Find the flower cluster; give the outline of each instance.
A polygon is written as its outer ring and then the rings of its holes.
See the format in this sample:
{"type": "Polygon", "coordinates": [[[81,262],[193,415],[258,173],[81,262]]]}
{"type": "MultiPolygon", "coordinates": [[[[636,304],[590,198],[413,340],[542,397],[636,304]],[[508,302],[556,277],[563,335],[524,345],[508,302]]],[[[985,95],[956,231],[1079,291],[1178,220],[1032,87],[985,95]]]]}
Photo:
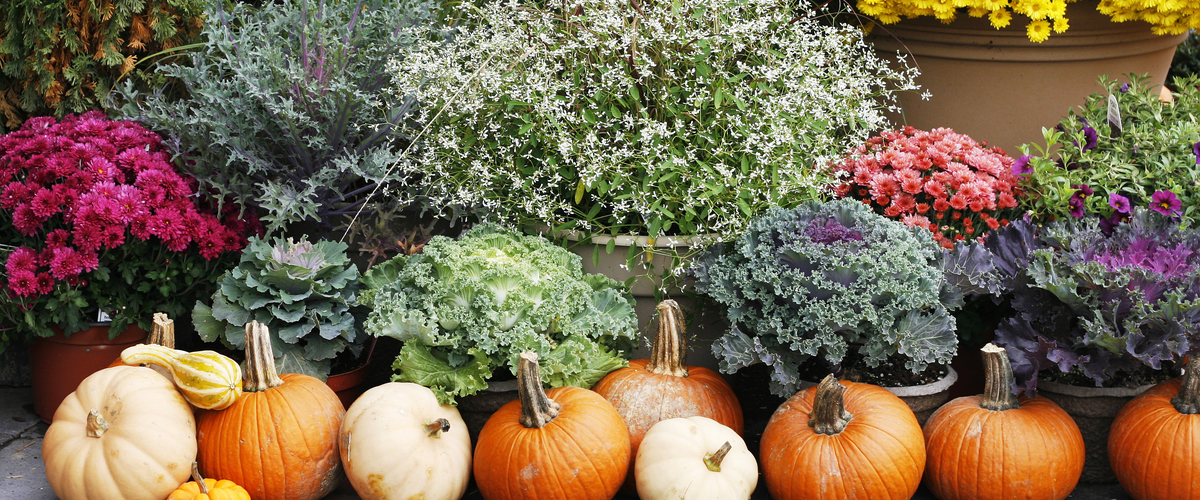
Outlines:
{"type": "Polygon", "coordinates": [[[1007,224],[1022,194],[1017,178],[1028,163],[1016,162],[999,148],[982,146],[968,136],[943,128],[926,131],[907,127],[873,137],[852,151],[836,168],[845,181],[836,188],[838,196],[858,199],[882,215],[900,220],[908,225],[927,228],[944,248],[952,248],[954,241],[982,236],[991,230],[1007,224]]]}
{"type": "MultiPolygon", "coordinates": [[[[0,138],[0,235],[12,246],[4,263],[7,279],[0,279],[0,287],[21,311],[4,315],[17,324],[12,316],[28,317],[20,312],[63,299],[62,294],[88,287],[89,279],[107,282],[111,273],[120,272],[127,283],[142,277],[130,267],[140,264],[164,273],[173,258],[178,266],[190,263],[182,254],[194,252],[206,262],[239,250],[248,242],[243,234],[259,230],[256,218],[243,219],[236,205],[226,204],[219,215],[197,195],[195,181],[177,174],[157,135],[132,122],[111,121],[102,112],[90,112],[80,116],[70,115],[57,124],[53,117],[30,118],[20,129],[0,138]]],[[[107,311],[103,303],[115,306],[124,297],[93,303],[91,308],[107,311]]],[[[47,325],[29,325],[31,329],[39,331],[47,325]]],[[[108,288],[101,283],[93,288],[108,288]]]]}
{"type": "Polygon", "coordinates": [[[1109,92],[1090,95],[1084,106],[1072,111],[1053,128],[1045,130],[1046,145],[1032,144],[1021,147],[1026,153],[1016,162],[1023,167],[1017,171],[1029,196],[1021,200],[1023,207],[1039,220],[1080,218],[1092,213],[1101,219],[1099,228],[1108,233],[1129,217],[1135,207],[1145,207],[1169,217],[1178,217],[1185,228],[1195,224],[1195,201],[1200,192],[1200,186],[1193,182],[1200,174],[1200,123],[1195,122],[1194,113],[1200,106],[1200,78],[1176,79],[1177,91],[1169,102],[1161,99],[1160,88],[1148,85],[1144,77],[1130,76],[1130,81],[1123,83],[1102,77],[1101,83],[1109,92]]]}
{"type": "MultiPolygon", "coordinates": [[[[1000,29],[1008,26],[1016,13],[1029,19],[1026,28],[1026,34],[1031,41],[1042,43],[1053,33],[1062,33],[1068,29],[1067,4],[1077,0],[961,0],[951,1],[935,0],[857,0],[857,7],[863,13],[873,17],[885,24],[895,24],[901,17],[931,16],[948,23],[954,20],[962,7],[970,17],[987,17],[994,28],[1000,29]]],[[[1192,29],[1200,28],[1200,6],[1183,0],[1102,0],[1096,8],[1100,13],[1110,17],[1114,22],[1143,21],[1150,23],[1155,34],[1180,34],[1192,29]]]]}

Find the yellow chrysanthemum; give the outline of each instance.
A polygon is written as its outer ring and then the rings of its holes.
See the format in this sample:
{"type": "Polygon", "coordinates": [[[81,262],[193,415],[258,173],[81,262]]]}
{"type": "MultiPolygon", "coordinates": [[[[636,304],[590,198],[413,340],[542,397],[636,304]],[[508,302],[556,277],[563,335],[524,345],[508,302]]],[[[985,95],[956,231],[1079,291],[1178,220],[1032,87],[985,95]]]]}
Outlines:
{"type": "Polygon", "coordinates": [[[997,29],[1001,29],[1009,25],[1013,16],[1012,12],[1007,10],[995,10],[989,15],[989,19],[992,26],[997,29]]]}
{"type": "Polygon", "coordinates": [[[1053,30],[1057,33],[1063,33],[1069,28],[1068,19],[1060,17],[1054,20],[1053,30]]]}
{"type": "Polygon", "coordinates": [[[1030,40],[1034,42],[1041,43],[1048,39],[1051,32],[1051,27],[1049,22],[1044,20],[1031,21],[1027,26],[1027,35],[1030,40]]]}
{"type": "Polygon", "coordinates": [[[980,18],[985,16],[985,15],[989,14],[989,10],[983,7],[974,6],[968,8],[968,12],[969,16],[976,18],[980,18]]]}
{"type": "Polygon", "coordinates": [[[1049,3],[1044,0],[1022,0],[1014,6],[1014,10],[1028,17],[1033,20],[1041,20],[1045,19],[1049,16],[1050,10],[1049,3]]]}
{"type": "Polygon", "coordinates": [[[1057,19],[1065,17],[1067,2],[1064,0],[1051,0],[1048,5],[1049,15],[1047,16],[1051,19],[1057,19]]]}

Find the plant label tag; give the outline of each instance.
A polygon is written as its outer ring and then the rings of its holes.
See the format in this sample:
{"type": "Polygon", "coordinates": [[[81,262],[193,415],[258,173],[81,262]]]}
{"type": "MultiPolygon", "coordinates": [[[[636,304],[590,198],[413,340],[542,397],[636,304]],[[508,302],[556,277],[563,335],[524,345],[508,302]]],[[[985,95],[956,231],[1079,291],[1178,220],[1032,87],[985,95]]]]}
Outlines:
{"type": "Polygon", "coordinates": [[[111,318],[107,313],[103,311],[99,311],[96,322],[100,323],[111,322],[111,318]]]}

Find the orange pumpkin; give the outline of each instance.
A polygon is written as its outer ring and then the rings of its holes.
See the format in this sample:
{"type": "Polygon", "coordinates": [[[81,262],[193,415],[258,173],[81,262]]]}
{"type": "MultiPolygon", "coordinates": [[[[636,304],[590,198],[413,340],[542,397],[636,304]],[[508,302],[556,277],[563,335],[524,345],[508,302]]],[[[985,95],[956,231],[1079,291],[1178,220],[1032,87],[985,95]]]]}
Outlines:
{"type": "Polygon", "coordinates": [[[818,386],[799,392],[778,408],[769,421],[761,439],[760,461],[770,496],[776,500],[843,500],[848,499],[909,500],[919,485],[926,458],[921,429],[914,414],[904,402],[887,390],[873,385],[838,381],[830,374],[818,386]]]}
{"type": "Polygon", "coordinates": [[[934,495],[943,500],[1063,500],[1074,490],[1082,472],[1085,454],[1082,436],[1076,424],[1066,412],[1045,397],[1017,398],[1012,393],[1012,374],[1008,358],[1003,348],[989,344],[982,349],[985,369],[985,394],[958,398],[942,406],[926,421],[925,432],[928,459],[925,475],[926,485],[934,495]]]}
{"type": "Polygon", "coordinates": [[[1187,363],[1184,377],[1158,384],[1127,403],[1118,413],[1112,424],[1108,442],[1109,460],[1116,477],[1125,491],[1138,500],[1168,500],[1200,498],[1200,485],[1193,479],[1200,476],[1200,358],[1192,357],[1187,363]]]}
{"type": "MultiPolygon", "coordinates": [[[[666,300],[657,305],[659,316],[659,331],[649,359],[631,360],[628,367],[609,373],[591,389],[604,397],[613,405],[626,423],[630,432],[631,456],[635,457],[646,432],[655,424],[665,419],[699,416],[707,417],[734,430],[740,437],[743,433],[743,415],[737,398],[729,384],[717,373],[707,368],[686,365],[686,340],[680,307],[674,300],[666,300]]],[[[636,490],[633,469],[632,460],[623,490],[633,494],[636,490]]]]}
{"type": "Polygon", "coordinates": [[[168,496],[167,500],[251,500],[249,494],[240,486],[228,480],[218,480],[202,478],[197,463],[193,461],[192,468],[193,481],[185,483],[175,490],[168,496]]]}
{"type": "Polygon", "coordinates": [[[546,499],[609,500],[614,496],[625,479],[630,459],[629,433],[619,414],[604,398],[589,390],[569,386],[543,391],[536,352],[525,352],[520,355],[518,365],[519,400],[506,404],[490,418],[481,430],[476,448],[473,466],[476,483],[484,498],[490,500],[546,499]]]}
{"type": "Polygon", "coordinates": [[[246,372],[243,395],[227,409],[218,411],[202,410],[197,416],[198,459],[206,476],[224,478],[243,486],[255,500],[313,500],[326,496],[336,487],[341,476],[338,436],[345,410],[335,393],[323,382],[313,377],[300,374],[277,375],[268,332],[265,326],[253,321],[246,328],[246,372]]]}

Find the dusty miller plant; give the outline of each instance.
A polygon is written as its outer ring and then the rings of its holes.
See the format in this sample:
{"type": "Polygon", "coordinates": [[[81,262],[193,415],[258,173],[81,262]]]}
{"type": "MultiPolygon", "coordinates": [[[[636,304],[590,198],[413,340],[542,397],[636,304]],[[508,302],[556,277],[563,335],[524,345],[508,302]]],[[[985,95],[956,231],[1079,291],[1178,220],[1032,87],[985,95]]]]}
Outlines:
{"type": "Polygon", "coordinates": [[[236,2],[228,9],[223,1],[208,10],[204,34],[208,43],[191,54],[190,64],[164,66],[160,72],[185,84],[191,99],[174,101],[161,94],[143,94],[124,86],[122,96],[131,102],[120,109],[125,116],[143,121],[167,137],[179,154],[187,155],[190,170],[205,186],[236,200],[261,207],[269,234],[298,220],[315,221],[323,234],[345,214],[355,214],[380,183],[391,183],[372,199],[395,205],[407,202],[401,175],[387,172],[405,145],[400,126],[413,102],[387,88],[386,60],[404,51],[411,38],[407,26],[430,21],[438,5],[426,0],[347,0],[343,1],[283,0],[256,9],[236,2]]]}
{"type": "Polygon", "coordinates": [[[862,39],[859,29],[823,26],[808,17],[809,11],[778,0],[675,0],[653,1],[583,0],[555,2],[505,0],[479,6],[463,3],[452,42],[430,35],[407,56],[390,64],[395,96],[415,96],[419,102],[416,123],[430,127],[410,165],[420,173],[435,207],[471,206],[486,217],[513,225],[541,224],[598,233],[734,235],[772,205],[791,206],[815,198],[830,181],[827,163],[888,124],[881,111],[895,108],[894,91],[913,89],[914,68],[891,70],[862,39]]]}

